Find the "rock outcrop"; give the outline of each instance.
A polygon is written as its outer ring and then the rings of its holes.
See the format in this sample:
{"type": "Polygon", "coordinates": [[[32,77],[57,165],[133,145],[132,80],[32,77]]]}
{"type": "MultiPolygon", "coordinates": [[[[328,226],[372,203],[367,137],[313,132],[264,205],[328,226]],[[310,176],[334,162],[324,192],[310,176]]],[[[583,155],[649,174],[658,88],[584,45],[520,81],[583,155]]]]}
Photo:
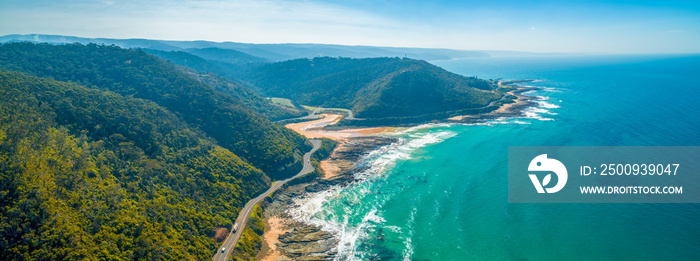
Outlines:
{"type": "Polygon", "coordinates": [[[349,138],[338,146],[329,158],[330,164],[338,164],[340,170],[338,174],[329,179],[318,178],[308,183],[304,183],[286,187],[274,194],[271,200],[264,201],[264,217],[280,217],[286,220],[286,229],[290,231],[279,236],[278,250],[287,257],[296,260],[333,260],[336,254],[336,248],[338,241],[333,234],[327,232],[316,226],[302,223],[294,220],[285,212],[288,207],[294,203],[293,199],[302,196],[306,193],[312,193],[326,190],[335,185],[345,186],[355,181],[354,173],[364,170],[367,166],[362,166],[358,161],[366,154],[380,147],[396,142],[398,138],[379,136],[349,138]]]}

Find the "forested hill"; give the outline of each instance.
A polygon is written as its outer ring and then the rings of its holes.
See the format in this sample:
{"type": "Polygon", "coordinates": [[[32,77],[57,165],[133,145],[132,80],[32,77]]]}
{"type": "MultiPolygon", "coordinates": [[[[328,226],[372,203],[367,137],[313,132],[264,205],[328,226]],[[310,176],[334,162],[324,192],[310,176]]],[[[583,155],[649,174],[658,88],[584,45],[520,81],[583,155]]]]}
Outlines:
{"type": "MultiPolygon", "coordinates": [[[[215,227],[229,227],[246,201],[269,185],[269,179],[264,174],[183,121],[180,116],[153,102],[45,78],[40,78],[19,73],[0,71],[0,207],[0,259],[9,260],[209,260],[218,245],[212,238],[215,227]]],[[[71,71],[71,59],[78,59],[64,52],[65,67],[47,61],[30,59],[29,55],[17,56],[18,60],[36,63],[38,67],[52,66],[71,71]]],[[[109,82],[105,77],[111,73],[129,73],[129,70],[107,70],[104,75],[87,69],[78,76],[109,82]]],[[[110,50],[93,46],[93,50],[122,63],[110,50]]],[[[130,62],[138,64],[138,55],[133,55],[130,62]]],[[[33,49],[45,53],[53,48],[33,49]]],[[[84,48],[76,45],[64,48],[84,48]]],[[[177,102],[177,96],[167,100],[177,102]]],[[[153,84],[166,84],[160,81],[153,84]]]]}
{"type": "Polygon", "coordinates": [[[325,58],[300,59],[264,65],[256,69],[249,79],[268,96],[289,98],[303,104],[314,106],[349,108],[360,118],[404,117],[422,115],[440,112],[485,107],[492,101],[500,98],[502,94],[496,91],[497,87],[494,83],[473,77],[464,77],[447,71],[424,61],[401,58],[370,58],[360,59],[323,57],[325,58]]]}
{"type": "MultiPolygon", "coordinates": [[[[240,61],[237,63],[232,63],[210,60],[185,52],[179,51],[161,51],[149,49],[144,49],[145,52],[180,65],[192,76],[222,92],[242,101],[243,103],[272,120],[277,120],[302,116],[306,112],[271,103],[262,97],[251,88],[247,88],[237,81],[239,79],[250,73],[251,68],[260,63],[254,62],[259,59],[240,61]]],[[[235,60],[235,58],[225,58],[226,61],[235,60]]]]}
{"type": "Polygon", "coordinates": [[[274,178],[278,178],[297,172],[301,167],[302,151],[306,150],[305,139],[297,133],[271,122],[252,110],[240,101],[219,91],[181,70],[176,65],[148,54],[140,50],[124,49],[115,46],[70,44],[66,45],[34,44],[25,43],[8,43],[0,45],[0,67],[6,70],[15,70],[42,77],[50,77],[57,80],[75,82],[91,88],[111,91],[124,96],[150,100],[174,113],[190,126],[201,130],[223,147],[229,150],[274,178]]]}

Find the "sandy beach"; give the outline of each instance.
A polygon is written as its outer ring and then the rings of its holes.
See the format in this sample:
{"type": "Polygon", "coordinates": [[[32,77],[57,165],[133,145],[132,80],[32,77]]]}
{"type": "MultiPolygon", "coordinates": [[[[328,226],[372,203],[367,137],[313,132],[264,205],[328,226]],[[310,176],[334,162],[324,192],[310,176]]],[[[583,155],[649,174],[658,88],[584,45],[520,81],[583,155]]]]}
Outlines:
{"type": "Polygon", "coordinates": [[[324,117],[320,119],[312,121],[303,122],[286,124],[285,127],[291,129],[308,138],[328,138],[339,141],[346,138],[370,135],[378,134],[386,131],[391,127],[382,127],[364,128],[348,129],[336,131],[324,131],[319,129],[325,126],[334,124],[342,118],[342,115],[334,114],[322,114],[324,117]]]}
{"type": "Polygon", "coordinates": [[[320,162],[324,172],[324,176],[311,182],[296,184],[279,191],[268,201],[264,201],[263,210],[263,217],[266,222],[262,246],[256,257],[257,260],[331,260],[335,257],[338,240],[331,234],[314,225],[305,224],[295,220],[286,212],[294,204],[294,199],[309,192],[326,190],[333,186],[344,186],[355,181],[355,171],[361,171],[357,164],[362,156],[382,146],[393,144],[398,138],[386,136],[371,135],[347,138],[339,141],[337,146],[328,159],[320,162]]]}
{"type": "Polygon", "coordinates": [[[283,223],[284,219],[277,217],[271,217],[266,220],[266,229],[263,236],[264,246],[257,260],[269,261],[286,260],[292,260],[281,254],[277,248],[277,243],[279,243],[279,236],[289,231],[290,230],[285,229],[283,223]]]}
{"type": "MultiPolygon", "coordinates": [[[[370,136],[389,131],[394,131],[398,128],[382,127],[348,129],[336,131],[320,130],[325,126],[335,124],[344,116],[335,114],[322,114],[323,118],[311,121],[287,124],[284,126],[303,135],[308,138],[329,138],[338,141],[338,145],[329,158],[320,162],[320,167],[324,175],[321,179],[330,180],[340,178],[340,175],[355,167],[353,163],[342,159],[345,156],[338,156],[338,154],[358,146],[353,143],[348,145],[348,140],[365,136],[370,136]]],[[[289,219],[282,214],[272,214],[265,217],[266,226],[263,236],[263,242],[261,250],[255,259],[268,261],[285,260],[292,260],[282,252],[284,251],[279,247],[281,236],[291,231],[289,227],[296,228],[294,221],[289,219]]]]}
{"type": "Polygon", "coordinates": [[[331,164],[328,160],[325,160],[320,162],[320,166],[323,171],[323,175],[322,178],[326,180],[332,179],[333,178],[338,175],[339,171],[341,170],[339,166],[335,164],[331,164]]]}
{"type": "MultiPolygon", "coordinates": [[[[349,129],[334,131],[327,131],[321,130],[322,127],[336,123],[344,116],[336,114],[322,114],[323,118],[317,120],[304,122],[287,124],[286,127],[295,131],[308,138],[329,138],[338,141],[337,147],[341,147],[345,143],[348,138],[374,135],[398,130],[400,128],[392,127],[383,127],[361,128],[349,129]]],[[[331,161],[332,156],[327,159],[320,162],[320,167],[325,175],[321,178],[328,180],[336,176],[341,170],[348,166],[338,166],[338,162],[331,161]]]]}
{"type": "MultiPolygon", "coordinates": [[[[286,124],[285,127],[291,129],[308,138],[331,138],[339,143],[328,158],[320,162],[320,167],[323,173],[322,179],[328,182],[332,182],[351,178],[347,177],[355,167],[354,160],[347,155],[357,155],[352,151],[358,147],[370,148],[374,142],[368,140],[364,141],[364,145],[360,145],[361,139],[378,139],[369,137],[378,134],[398,131],[403,128],[391,127],[379,127],[346,129],[334,131],[323,130],[323,127],[334,124],[341,120],[343,116],[336,114],[322,114],[323,118],[310,121],[286,124]]],[[[293,260],[288,256],[289,244],[279,242],[281,236],[297,230],[301,226],[282,213],[286,203],[278,203],[277,210],[265,217],[266,221],[266,226],[263,236],[263,246],[257,257],[258,260],[272,261],[279,260],[293,260]]],[[[533,98],[519,94],[527,88],[519,88],[507,93],[516,96],[515,102],[503,105],[496,110],[488,114],[456,116],[448,119],[452,121],[475,120],[501,115],[516,113],[521,108],[528,105],[533,98]]],[[[303,187],[307,185],[299,184],[303,187]]]]}

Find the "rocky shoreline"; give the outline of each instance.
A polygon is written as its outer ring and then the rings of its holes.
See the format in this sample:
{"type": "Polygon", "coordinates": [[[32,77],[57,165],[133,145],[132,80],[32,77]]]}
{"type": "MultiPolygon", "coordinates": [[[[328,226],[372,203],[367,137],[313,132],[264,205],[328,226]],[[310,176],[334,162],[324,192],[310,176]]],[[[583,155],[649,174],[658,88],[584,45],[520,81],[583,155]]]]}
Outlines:
{"type": "MultiPolygon", "coordinates": [[[[294,199],[309,193],[324,191],[333,186],[346,186],[355,181],[355,173],[362,171],[369,167],[360,164],[361,157],[378,148],[396,142],[399,138],[384,136],[360,136],[341,139],[329,159],[324,160],[321,164],[325,172],[323,176],[306,183],[287,185],[262,203],[264,220],[266,224],[263,245],[257,256],[257,260],[331,260],[335,258],[338,241],[331,233],[324,231],[319,227],[294,220],[286,211],[289,207],[294,205],[294,199]]],[[[524,109],[536,105],[537,97],[521,94],[528,91],[541,89],[537,87],[515,86],[516,90],[510,91],[508,94],[516,97],[513,103],[502,105],[498,110],[483,114],[459,116],[448,119],[447,122],[460,123],[473,123],[503,117],[514,117],[522,114],[524,109]]],[[[501,84],[514,84],[533,80],[521,80],[523,81],[502,82],[501,84]]]]}
{"type": "Polygon", "coordinates": [[[304,194],[327,190],[332,186],[346,186],[355,181],[354,174],[367,168],[359,164],[359,160],[368,153],[380,147],[392,144],[399,138],[383,136],[363,136],[344,139],[324,163],[333,167],[335,174],[314,179],[310,182],[287,186],[266,199],[262,205],[264,210],[263,215],[266,224],[265,234],[271,230],[270,218],[281,219],[276,225],[281,226],[281,231],[286,231],[277,235],[270,235],[273,240],[264,240],[262,249],[258,255],[258,260],[332,260],[336,254],[335,250],[338,240],[334,238],[332,234],[322,230],[316,226],[306,224],[292,219],[286,212],[289,206],[295,205],[293,199],[304,194]]]}
{"type": "MultiPolygon", "coordinates": [[[[529,95],[522,94],[529,91],[541,90],[541,87],[510,85],[517,89],[509,92],[508,94],[516,97],[513,102],[502,105],[496,110],[491,112],[474,115],[470,115],[456,116],[448,118],[446,122],[453,123],[463,123],[472,124],[500,118],[516,117],[522,115],[525,109],[537,105],[538,97],[529,95]]],[[[514,81],[514,83],[529,82],[533,80],[522,80],[520,81],[514,81]]],[[[508,84],[513,84],[513,82],[508,82],[508,84]]]]}

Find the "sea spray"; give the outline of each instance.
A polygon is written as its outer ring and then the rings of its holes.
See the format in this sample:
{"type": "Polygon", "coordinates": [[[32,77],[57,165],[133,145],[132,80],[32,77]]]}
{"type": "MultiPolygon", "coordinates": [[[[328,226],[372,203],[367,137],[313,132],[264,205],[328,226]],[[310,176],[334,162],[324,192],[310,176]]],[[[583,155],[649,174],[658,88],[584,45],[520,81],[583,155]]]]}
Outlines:
{"type": "MultiPolygon", "coordinates": [[[[401,185],[388,189],[381,186],[395,165],[401,161],[412,160],[414,155],[419,149],[432,144],[439,143],[457,134],[443,129],[451,127],[445,124],[430,124],[410,128],[398,134],[393,134],[401,138],[396,143],[378,148],[361,158],[359,163],[368,167],[354,174],[355,181],[345,187],[334,186],[324,191],[307,194],[294,200],[294,205],[286,212],[297,221],[318,226],[323,230],[332,233],[338,240],[336,260],[343,260],[361,259],[369,254],[359,249],[359,245],[369,237],[369,233],[374,233],[376,227],[385,222],[379,209],[395,194],[403,190],[401,185]]],[[[386,227],[391,231],[400,231],[399,227],[386,227]]],[[[408,242],[406,254],[410,255],[410,238],[408,242]]]]}
{"type": "MultiPolygon", "coordinates": [[[[458,134],[448,130],[455,124],[424,124],[390,134],[400,139],[395,143],[380,147],[359,159],[358,165],[368,167],[354,174],[355,182],[343,187],[334,186],[324,191],[307,194],[294,200],[294,205],[286,212],[296,220],[304,223],[319,226],[322,230],[332,233],[339,242],[335,250],[337,251],[336,260],[362,260],[376,255],[371,247],[362,248],[363,243],[382,236],[378,231],[395,234],[403,241],[403,249],[400,254],[402,260],[410,260],[414,252],[413,237],[414,233],[412,218],[405,229],[396,226],[386,225],[380,209],[397,194],[403,190],[402,186],[411,186],[410,179],[400,181],[386,188],[387,175],[399,175],[391,172],[396,164],[402,161],[415,160],[421,149],[429,145],[439,143],[458,134]]],[[[529,124],[528,118],[543,121],[552,120],[541,115],[557,115],[550,110],[559,108],[559,105],[548,102],[549,98],[543,93],[554,92],[553,87],[528,92],[536,97],[535,106],[523,109],[524,116],[504,117],[468,125],[519,124],[529,124]]],[[[416,214],[413,208],[411,217],[416,214]]]]}

